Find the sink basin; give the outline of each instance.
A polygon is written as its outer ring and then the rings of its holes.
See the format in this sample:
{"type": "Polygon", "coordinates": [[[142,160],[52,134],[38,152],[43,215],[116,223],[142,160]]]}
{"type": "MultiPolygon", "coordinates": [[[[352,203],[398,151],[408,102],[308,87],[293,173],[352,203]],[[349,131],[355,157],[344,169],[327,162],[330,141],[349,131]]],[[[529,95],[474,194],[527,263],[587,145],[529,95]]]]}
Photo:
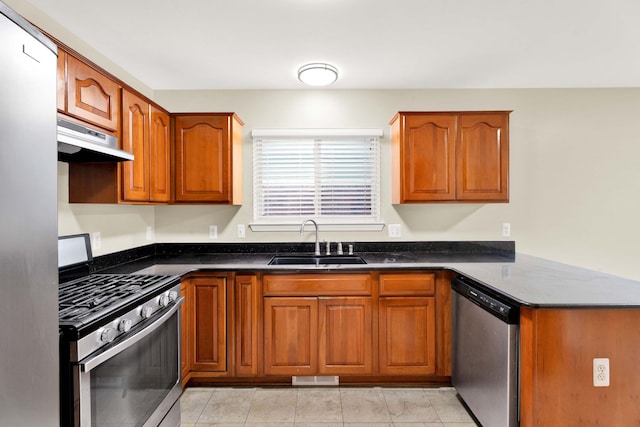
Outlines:
{"type": "Polygon", "coordinates": [[[327,265],[350,264],[366,264],[365,260],[359,256],[354,255],[326,256],[316,256],[311,255],[307,256],[274,256],[268,264],[269,265],[327,265]]]}

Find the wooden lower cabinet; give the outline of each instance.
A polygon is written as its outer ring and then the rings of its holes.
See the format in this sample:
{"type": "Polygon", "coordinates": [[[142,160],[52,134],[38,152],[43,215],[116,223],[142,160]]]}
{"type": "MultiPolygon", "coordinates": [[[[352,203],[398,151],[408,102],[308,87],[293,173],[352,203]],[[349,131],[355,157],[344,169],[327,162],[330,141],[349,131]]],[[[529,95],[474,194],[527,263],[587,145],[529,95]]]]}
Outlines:
{"type": "Polygon", "coordinates": [[[192,328],[189,332],[192,338],[190,353],[190,366],[193,371],[207,371],[222,372],[227,370],[227,318],[226,308],[227,280],[226,276],[212,276],[210,277],[196,277],[189,279],[188,286],[192,287],[190,293],[192,300],[190,320],[192,328]]]}
{"type": "Polygon", "coordinates": [[[640,351],[640,310],[634,308],[564,309],[537,309],[521,308],[520,319],[520,427],[547,426],[640,426],[640,371],[638,367],[638,355],[640,351]],[[610,365],[610,385],[606,387],[595,387],[593,383],[594,358],[608,358],[610,365]]]}
{"type": "Polygon", "coordinates": [[[308,297],[278,297],[265,299],[265,375],[356,375],[373,373],[372,334],[372,297],[326,297],[322,298],[308,297]]]}
{"type": "Polygon", "coordinates": [[[264,370],[266,375],[317,375],[318,321],[318,299],[313,297],[278,297],[264,299],[264,370]]]}
{"type": "Polygon", "coordinates": [[[349,383],[446,382],[450,374],[450,309],[449,288],[446,273],[428,271],[398,272],[356,271],[293,273],[284,271],[264,273],[200,273],[187,279],[183,292],[186,298],[183,331],[183,374],[187,381],[237,383],[290,383],[290,376],[338,376],[349,383]]]}
{"type": "Polygon", "coordinates": [[[259,357],[260,316],[261,296],[258,278],[256,275],[238,275],[235,279],[235,346],[236,350],[235,365],[235,371],[238,376],[254,376],[258,375],[259,357]]]}
{"type": "Polygon", "coordinates": [[[384,297],[379,300],[379,347],[380,373],[392,375],[434,375],[436,371],[435,297],[384,297]]]}
{"type": "Polygon", "coordinates": [[[181,293],[184,298],[184,302],[181,311],[181,327],[182,331],[181,342],[181,371],[184,385],[188,380],[192,364],[191,351],[194,345],[193,341],[194,337],[192,332],[193,324],[193,309],[192,307],[193,303],[192,288],[189,281],[182,281],[181,286],[181,293]]]}
{"type": "Polygon", "coordinates": [[[360,375],[373,373],[372,330],[372,297],[328,297],[330,298],[319,298],[318,374],[323,375],[360,375]]]}

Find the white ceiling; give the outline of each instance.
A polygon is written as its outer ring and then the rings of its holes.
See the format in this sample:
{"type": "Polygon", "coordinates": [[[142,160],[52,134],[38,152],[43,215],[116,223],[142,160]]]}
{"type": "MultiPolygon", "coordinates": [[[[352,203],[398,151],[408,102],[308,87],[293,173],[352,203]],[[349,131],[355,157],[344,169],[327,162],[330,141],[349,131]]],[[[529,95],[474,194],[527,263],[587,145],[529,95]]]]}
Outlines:
{"type": "Polygon", "coordinates": [[[340,79],[330,87],[337,89],[634,87],[640,87],[640,0],[224,0],[26,0],[154,90],[189,89],[299,89],[305,86],[297,80],[296,69],[308,62],[327,62],[339,68],[340,79]]]}

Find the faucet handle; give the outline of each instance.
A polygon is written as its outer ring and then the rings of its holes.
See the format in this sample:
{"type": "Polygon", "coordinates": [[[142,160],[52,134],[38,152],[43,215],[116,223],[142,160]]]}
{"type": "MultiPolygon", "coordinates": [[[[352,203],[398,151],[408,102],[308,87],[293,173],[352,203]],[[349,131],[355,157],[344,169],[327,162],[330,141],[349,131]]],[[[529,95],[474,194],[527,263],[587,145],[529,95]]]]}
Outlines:
{"type": "Polygon", "coordinates": [[[348,247],[348,253],[349,255],[353,255],[354,254],[353,249],[354,249],[354,245],[353,244],[349,244],[348,247]]]}
{"type": "Polygon", "coordinates": [[[337,255],[343,255],[343,249],[342,242],[338,242],[337,245],[337,255]]]}
{"type": "Polygon", "coordinates": [[[326,243],[326,255],[331,255],[330,247],[331,243],[331,242],[327,240],[326,243]]]}

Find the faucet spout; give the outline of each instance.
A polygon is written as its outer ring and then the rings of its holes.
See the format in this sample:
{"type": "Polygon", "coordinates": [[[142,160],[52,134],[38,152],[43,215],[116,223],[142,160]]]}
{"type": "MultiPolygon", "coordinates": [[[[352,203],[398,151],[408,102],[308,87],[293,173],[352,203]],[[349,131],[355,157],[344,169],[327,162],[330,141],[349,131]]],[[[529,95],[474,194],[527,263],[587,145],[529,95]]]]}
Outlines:
{"type": "Polygon", "coordinates": [[[315,227],[315,240],[314,255],[318,256],[321,255],[320,250],[319,241],[318,230],[318,226],[315,220],[311,219],[306,219],[308,220],[303,221],[301,225],[300,231],[300,235],[303,235],[305,226],[308,222],[312,222],[315,227]]]}

